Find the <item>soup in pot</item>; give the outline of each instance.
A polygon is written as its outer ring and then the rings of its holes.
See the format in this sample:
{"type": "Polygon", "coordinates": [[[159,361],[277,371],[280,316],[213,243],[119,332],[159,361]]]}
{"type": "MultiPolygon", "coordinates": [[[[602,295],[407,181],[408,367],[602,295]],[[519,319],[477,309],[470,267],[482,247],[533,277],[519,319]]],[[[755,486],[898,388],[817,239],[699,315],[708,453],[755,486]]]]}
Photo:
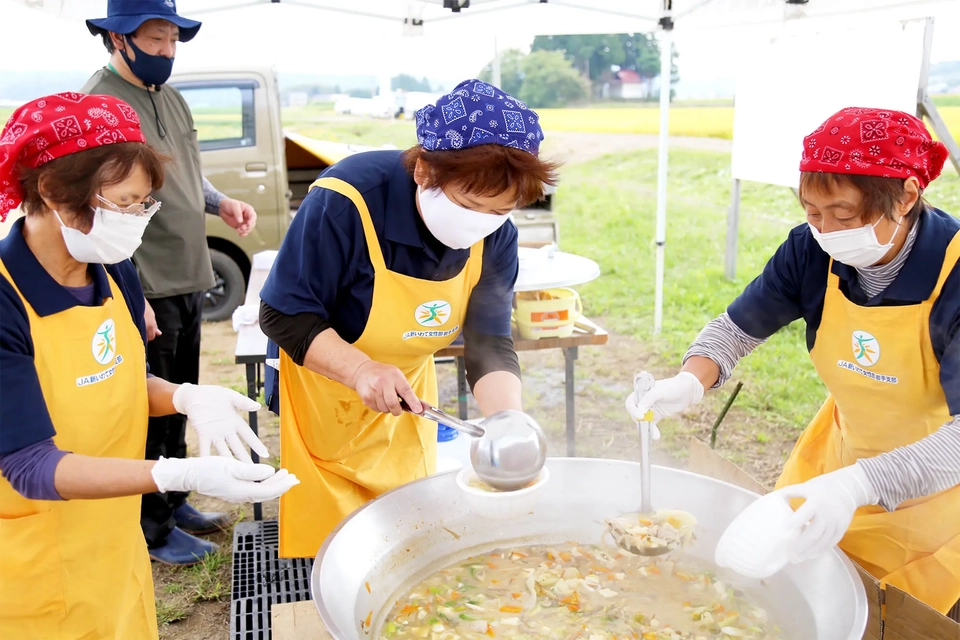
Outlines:
{"type": "Polygon", "coordinates": [[[751,599],[692,563],[636,556],[603,546],[569,543],[557,546],[529,546],[499,550],[471,558],[438,571],[406,592],[393,606],[380,629],[380,638],[394,640],[421,638],[444,640],[501,638],[523,640],[542,638],[561,640],[785,640],[776,626],[769,620],[766,612],[751,599]]]}

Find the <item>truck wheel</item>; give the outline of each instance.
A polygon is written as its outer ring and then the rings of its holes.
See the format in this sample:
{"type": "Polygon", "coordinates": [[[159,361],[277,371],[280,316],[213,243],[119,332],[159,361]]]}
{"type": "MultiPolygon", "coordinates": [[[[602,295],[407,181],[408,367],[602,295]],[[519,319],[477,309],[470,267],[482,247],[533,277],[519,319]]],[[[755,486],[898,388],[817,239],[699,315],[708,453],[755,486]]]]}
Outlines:
{"type": "Polygon", "coordinates": [[[235,309],[242,304],[245,294],[245,280],[241,270],[234,260],[224,253],[211,248],[210,253],[215,280],[215,286],[205,292],[203,315],[203,321],[220,321],[230,319],[235,309]]]}

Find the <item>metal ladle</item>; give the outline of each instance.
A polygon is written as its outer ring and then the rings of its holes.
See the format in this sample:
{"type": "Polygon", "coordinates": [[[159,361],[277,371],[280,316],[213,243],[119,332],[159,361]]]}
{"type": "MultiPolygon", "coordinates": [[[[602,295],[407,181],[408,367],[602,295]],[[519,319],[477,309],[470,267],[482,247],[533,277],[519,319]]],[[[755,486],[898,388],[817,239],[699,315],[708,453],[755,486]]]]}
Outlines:
{"type": "Polygon", "coordinates": [[[423,411],[419,413],[413,412],[405,401],[400,399],[401,406],[404,410],[453,428],[472,437],[470,457],[472,465],[479,479],[491,487],[503,491],[519,490],[533,483],[538,478],[546,460],[546,440],[542,430],[536,421],[524,412],[512,410],[501,411],[483,420],[479,425],[466,422],[422,401],[423,411]]]}
{"type": "MultiPolygon", "coordinates": [[[[641,473],[641,501],[639,513],[622,515],[621,518],[639,519],[643,517],[655,517],[655,513],[652,507],[650,495],[651,479],[650,457],[651,435],[651,426],[653,419],[653,413],[650,409],[637,424],[641,442],[641,453],[640,457],[641,473]]],[[[665,554],[672,550],[666,546],[659,546],[639,548],[632,544],[630,540],[623,538],[617,538],[617,544],[623,549],[636,555],[649,556],[657,556],[665,554]]],[[[651,374],[644,372],[634,379],[634,391],[637,402],[654,386],[655,380],[651,374]]]]}

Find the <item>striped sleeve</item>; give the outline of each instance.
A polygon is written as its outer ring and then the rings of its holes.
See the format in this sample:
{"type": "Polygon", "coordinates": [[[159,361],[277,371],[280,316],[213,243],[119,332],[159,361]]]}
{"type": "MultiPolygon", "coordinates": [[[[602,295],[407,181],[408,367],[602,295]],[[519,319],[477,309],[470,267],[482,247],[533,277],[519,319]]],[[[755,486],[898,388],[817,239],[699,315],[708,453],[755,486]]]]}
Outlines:
{"type": "Polygon", "coordinates": [[[960,414],[932,434],[910,445],[870,458],[862,459],[858,461],[880,498],[879,504],[888,511],[894,511],[899,504],[912,499],[931,495],[960,484],[960,414]]]}
{"type": "Polygon", "coordinates": [[[711,388],[719,388],[730,378],[737,363],[765,341],[746,334],[725,312],[708,323],[702,330],[683,358],[684,363],[692,356],[706,357],[718,364],[721,373],[718,382],[711,388]]]}

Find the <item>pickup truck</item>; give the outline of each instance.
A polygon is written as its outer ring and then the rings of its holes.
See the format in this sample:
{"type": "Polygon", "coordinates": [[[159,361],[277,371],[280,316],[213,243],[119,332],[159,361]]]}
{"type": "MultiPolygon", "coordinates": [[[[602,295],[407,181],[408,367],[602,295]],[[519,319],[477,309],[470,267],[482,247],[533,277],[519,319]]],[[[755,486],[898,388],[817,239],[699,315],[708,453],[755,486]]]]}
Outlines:
{"type": "MultiPolygon", "coordinates": [[[[241,238],[217,216],[206,215],[206,234],[216,280],[216,287],[206,292],[204,320],[227,320],[244,299],[253,253],[278,248],[300,203],[319,173],[344,157],[373,147],[311,139],[283,129],[281,122],[281,100],[276,72],[272,69],[231,69],[217,68],[185,71],[174,74],[168,82],[180,91],[191,108],[198,133],[203,173],[215,187],[228,196],[250,203],[258,213],[257,227],[245,238],[241,238]]],[[[558,242],[558,227],[551,214],[553,192],[550,188],[546,199],[529,209],[514,212],[512,216],[519,229],[521,245],[534,247],[558,242]]]]}
{"type": "Polygon", "coordinates": [[[276,73],[271,69],[217,69],[176,72],[169,82],[181,92],[190,106],[198,133],[204,175],[225,195],[250,203],[258,212],[258,222],[253,232],[243,239],[217,216],[206,215],[206,231],[216,282],[215,287],[206,292],[204,320],[225,320],[243,301],[253,253],[278,248],[294,214],[310,185],[321,171],[342,158],[371,147],[313,140],[282,129],[280,94],[276,73]]]}

